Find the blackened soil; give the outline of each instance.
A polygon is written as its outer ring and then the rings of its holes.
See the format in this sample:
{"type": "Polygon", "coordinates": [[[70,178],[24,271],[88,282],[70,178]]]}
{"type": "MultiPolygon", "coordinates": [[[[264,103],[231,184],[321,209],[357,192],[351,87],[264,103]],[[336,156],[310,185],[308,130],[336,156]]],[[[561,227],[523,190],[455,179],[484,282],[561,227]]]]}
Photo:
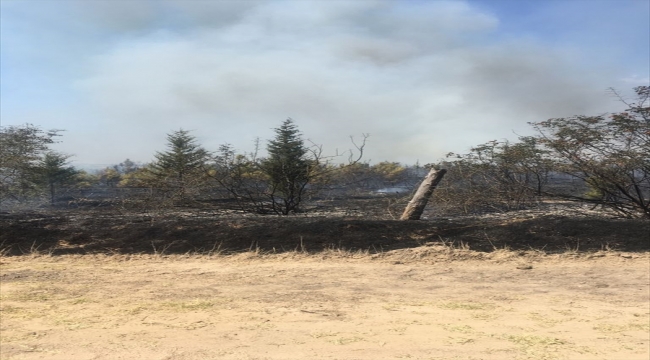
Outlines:
{"type": "Polygon", "coordinates": [[[6,255],[19,255],[36,253],[63,254],[87,254],[91,253],[120,254],[162,253],[171,254],[223,252],[228,253],[255,250],[266,252],[304,251],[317,252],[326,249],[367,250],[372,253],[442,242],[456,246],[468,246],[472,250],[486,252],[507,248],[514,250],[538,250],[548,253],[577,252],[590,252],[608,249],[623,251],[641,252],[650,250],[650,221],[642,220],[544,214],[494,218],[484,217],[406,221],[322,214],[317,216],[265,216],[227,213],[215,210],[188,209],[158,213],[139,211],[119,212],[109,209],[60,209],[22,213],[0,213],[0,250],[6,255]]]}

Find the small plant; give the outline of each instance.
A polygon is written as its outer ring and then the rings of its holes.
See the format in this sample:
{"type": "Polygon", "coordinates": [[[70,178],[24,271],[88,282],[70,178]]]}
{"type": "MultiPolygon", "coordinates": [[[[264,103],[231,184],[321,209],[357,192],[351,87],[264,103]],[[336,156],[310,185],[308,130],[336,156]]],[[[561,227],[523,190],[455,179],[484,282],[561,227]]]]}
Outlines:
{"type": "Polygon", "coordinates": [[[163,256],[168,249],[176,243],[176,241],[172,241],[171,243],[165,244],[161,247],[156,247],[156,245],[154,241],[151,241],[151,243],[153,250],[154,254],[158,256],[163,256]]]}

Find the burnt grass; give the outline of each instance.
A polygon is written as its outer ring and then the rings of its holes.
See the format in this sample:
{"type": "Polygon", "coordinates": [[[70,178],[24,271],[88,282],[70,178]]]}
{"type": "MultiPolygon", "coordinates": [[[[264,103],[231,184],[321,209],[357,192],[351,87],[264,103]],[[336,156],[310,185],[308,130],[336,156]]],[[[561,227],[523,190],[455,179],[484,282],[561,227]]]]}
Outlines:
{"type": "Polygon", "coordinates": [[[630,252],[645,252],[650,250],[650,221],[639,219],[619,219],[605,216],[549,211],[523,211],[491,216],[429,217],[418,221],[398,221],[385,214],[381,215],[384,200],[366,199],[363,207],[372,207],[374,201],[378,202],[374,212],[349,212],[346,208],[332,207],[289,216],[263,215],[250,214],[216,206],[204,207],[180,207],[164,210],[126,209],[115,206],[91,206],[72,208],[45,208],[29,211],[0,213],[0,250],[6,256],[17,256],[37,253],[55,255],[74,254],[209,254],[218,252],[225,254],[254,250],[264,252],[304,251],[314,253],[328,249],[337,249],[375,253],[442,243],[454,246],[468,246],[470,250],[489,253],[498,249],[535,250],[547,253],[594,252],[607,249],[630,252]]]}

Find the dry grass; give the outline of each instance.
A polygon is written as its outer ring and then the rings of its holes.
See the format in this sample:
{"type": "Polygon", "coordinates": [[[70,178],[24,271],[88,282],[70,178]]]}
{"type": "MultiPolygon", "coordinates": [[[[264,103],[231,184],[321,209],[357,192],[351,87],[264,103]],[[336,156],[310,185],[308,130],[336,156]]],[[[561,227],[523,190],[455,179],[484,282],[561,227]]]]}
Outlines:
{"type": "Polygon", "coordinates": [[[260,357],[283,358],[322,358],[325,353],[340,359],[413,358],[468,358],[479,353],[487,359],[573,359],[606,358],[647,359],[649,321],[647,255],[603,252],[603,256],[531,253],[502,250],[477,258],[471,249],[427,244],[421,248],[394,250],[378,253],[333,249],[313,254],[302,250],[278,253],[253,250],[244,253],[212,255],[39,255],[1,258],[3,340],[0,346],[2,359],[76,358],[112,359],[122,357],[185,359],[202,358],[242,359],[260,357]],[[517,269],[522,258],[535,265],[531,270],[517,269]],[[462,261],[456,253],[470,254],[462,261]]]}

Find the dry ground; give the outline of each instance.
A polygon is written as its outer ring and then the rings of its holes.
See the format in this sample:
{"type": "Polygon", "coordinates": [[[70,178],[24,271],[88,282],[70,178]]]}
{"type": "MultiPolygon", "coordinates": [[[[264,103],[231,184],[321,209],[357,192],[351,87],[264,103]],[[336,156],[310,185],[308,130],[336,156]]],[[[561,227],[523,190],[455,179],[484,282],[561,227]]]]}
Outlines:
{"type": "Polygon", "coordinates": [[[217,209],[176,209],[156,212],[116,208],[43,209],[30,212],[0,212],[0,359],[112,360],[117,359],[526,359],[650,359],[650,221],[614,219],[579,208],[576,214],[561,208],[457,218],[433,218],[416,222],[402,222],[379,216],[368,216],[360,205],[339,215],[312,213],[292,217],[256,216],[217,209]]]}
{"type": "Polygon", "coordinates": [[[650,355],[650,255],[646,252],[613,252],[545,254],[539,251],[519,252],[500,250],[479,256],[471,250],[438,245],[395,250],[377,254],[330,251],[308,254],[293,252],[262,254],[253,252],[216,256],[94,255],[30,256],[1,257],[0,355],[1,359],[168,359],[622,359],[648,359],[650,355]]]}

